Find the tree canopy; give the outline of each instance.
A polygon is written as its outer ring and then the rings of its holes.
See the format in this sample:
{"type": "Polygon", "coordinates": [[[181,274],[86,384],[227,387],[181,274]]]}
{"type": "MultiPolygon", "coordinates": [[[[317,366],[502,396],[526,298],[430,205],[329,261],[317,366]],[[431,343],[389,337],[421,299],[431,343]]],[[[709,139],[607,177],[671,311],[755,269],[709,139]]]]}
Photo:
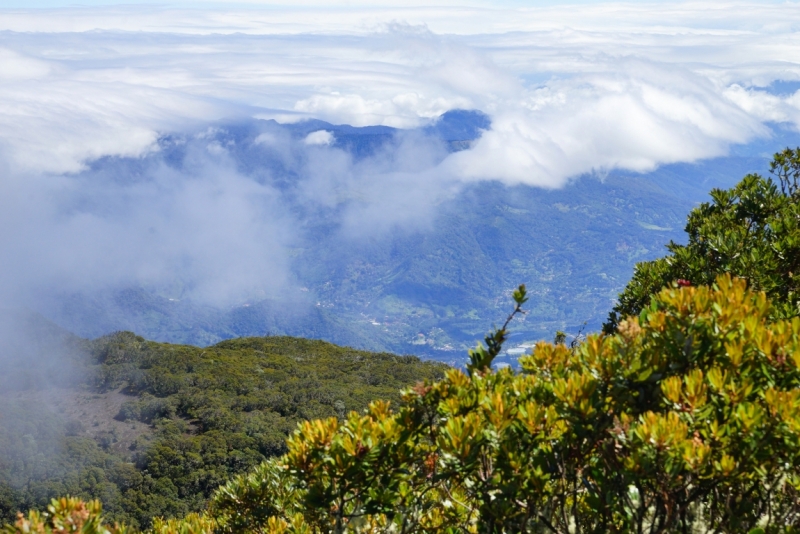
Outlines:
{"type": "Polygon", "coordinates": [[[611,333],[625,317],[638,314],[661,288],[677,282],[699,285],[712,284],[717,276],[726,273],[746,279],[752,289],[763,291],[771,298],[775,317],[791,317],[800,314],[798,291],[800,287],[800,191],[800,148],[785,150],[775,156],[769,168],[774,180],[751,173],[730,190],[714,189],[710,194],[712,200],[699,206],[690,213],[685,229],[688,239],[686,246],[671,242],[667,247],[671,253],[661,259],[637,264],[632,279],[621,294],[604,327],[605,333],[611,333]]]}

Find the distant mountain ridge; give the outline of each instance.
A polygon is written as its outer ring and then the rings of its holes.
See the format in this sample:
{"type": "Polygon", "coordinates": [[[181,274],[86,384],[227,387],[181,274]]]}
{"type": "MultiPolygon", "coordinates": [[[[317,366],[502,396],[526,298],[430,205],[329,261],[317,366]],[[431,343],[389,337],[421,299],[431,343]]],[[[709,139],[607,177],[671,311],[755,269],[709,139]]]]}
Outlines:
{"type": "MultiPolygon", "coordinates": [[[[681,240],[686,214],[696,203],[705,200],[711,187],[729,187],[748,172],[762,172],[773,151],[799,141],[796,133],[780,130],[775,138],[752,148],[736,148],[731,156],[690,164],[666,165],[647,175],[612,170],[605,176],[582,176],[557,191],[485,181],[464,186],[456,196],[438,205],[432,228],[409,231],[389,231],[379,239],[343,241],[334,231],[341,223],[336,209],[313,210],[292,196],[298,171],[254,141],[261,135],[287,136],[297,143],[314,131],[325,130],[333,135],[332,145],[359,160],[378,153],[402,135],[417,135],[443,146],[444,153],[464,149],[491,126],[489,118],[478,111],[450,111],[426,127],[411,132],[382,126],[354,127],[313,120],[283,125],[268,120],[216,126],[210,137],[228,149],[240,172],[257,180],[271,180],[300,219],[302,240],[292,254],[291,269],[295,285],[303,290],[280,298],[255,298],[229,308],[217,308],[145,287],[125,287],[101,292],[64,294],[38,310],[78,335],[94,337],[116,330],[130,330],[160,341],[210,345],[231,337],[277,334],[316,338],[359,348],[416,354],[456,363],[462,362],[466,348],[482,337],[488,325],[501,320],[507,308],[507,290],[526,282],[531,296],[530,311],[523,322],[515,323],[513,343],[550,338],[556,330],[597,329],[630,276],[635,262],[660,256],[670,239],[681,240]]],[[[96,161],[91,171],[111,176],[139,165],[137,172],[147,172],[147,161],[118,158],[96,161]]],[[[178,138],[164,136],[160,158],[171,165],[181,166],[187,148],[178,138]]]]}
{"type": "Polygon", "coordinates": [[[118,332],[92,340],[76,338],[37,314],[22,310],[0,310],[0,523],[14,522],[18,509],[45,508],[51,498],[68,495],[102,499],[106,511],[113,519],[144,528],[157,516],[181,516],[190,511],[202,509],[211,492],[228,478],[284,451],[286,438],[302,420],[326,417],[344,417],[352,410],[363,411],[373,399],[400,401],[399,389],[443,377],[445,365],[391,354],[362,352],[320,341],[283,337],[239,338],[204,348],[151,342],[130,332],[118,332]],[[13,340],[4,327],[15,329],[13,340]]]}

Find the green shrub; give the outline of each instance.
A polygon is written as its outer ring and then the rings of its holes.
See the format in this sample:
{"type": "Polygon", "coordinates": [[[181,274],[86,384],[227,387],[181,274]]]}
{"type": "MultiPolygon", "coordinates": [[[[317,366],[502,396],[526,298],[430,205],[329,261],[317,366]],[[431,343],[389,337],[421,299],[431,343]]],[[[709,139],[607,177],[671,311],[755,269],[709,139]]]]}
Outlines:
{"type": "MultiPolygon", "coordinates": [[[[523,372],[490,369],[491,358],[475,358],[469,373],[451,369],[443,381],[420,384],[404,393],[404,404],[394,412],[385,401],[373,403],[366,414],[351,412],[346,421],[333,418],[302,423],[288,443],[288,454],[247,475],[236,478],[218,492],[211,504],[222,532],[272,532],[285,531],[344,532],[692,532],[699,528],[717,532],[747,532],[758,527],[770,532],[787,532],[800,524],[800,319],[770,321],[772,307],[763,293],[749,291],[744,281],[721,276],[714,287],[667,288],[638,316],[624,321],[614,336],[593,335],[573,351],[561,344],[540,343],[522,362],[523,372]]],[[[488,354],[502,329],[489,338],[488,354]]]]}
{"type": "Polygon", "coordinates": [[[800,315],[798,297],[800,286],[800,193],[797,182],[800,175],[800,148],[775,154],[769,170],[777,180],[766,179],[756,174],[749,175],[730,190],[711,190],[712,201],[701,205],[690,213],[686,227],[688,243],[683,246],[672,242],[667,246],[671,254],[656,260],[637,264],[632,279],[621,294],[604,327],[605,333],[613,333],[620,320],[639,313],[659,290],[679,281],[684,284],[711,285],[718,275],[726,273],[745,279],[752,289],[764,291],[773,303],[773,316],[785,318],[800,315]]]}

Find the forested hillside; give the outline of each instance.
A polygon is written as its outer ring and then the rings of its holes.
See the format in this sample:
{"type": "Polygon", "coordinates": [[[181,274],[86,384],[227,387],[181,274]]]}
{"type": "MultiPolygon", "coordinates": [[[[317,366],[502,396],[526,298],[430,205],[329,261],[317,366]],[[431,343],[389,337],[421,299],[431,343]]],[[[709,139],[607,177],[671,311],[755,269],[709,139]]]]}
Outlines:
{"type": "MultiPolygon", "coordinates": [[[[62,333],[38,319],[39,331],[50,331],[54,339],[39,348],[49,352],[26,351],[32,368],[44,378],[40,381],[14,381],[11,373],[5,374],[0,399],[0,511],[4,521],[12,519],[18,509],[41,508],[53,497],[66,494],[102,499],[110,518],[145,527],[155,516],[180,516],[202,508],[212,491],[233,476],[285,451],[285,439],[300,421],[323,417],[344,417],[349,410],[363,410],[373,399],[399,399],[399,388],[421,381],[443,377],[444,366],[413,357],[363,352],[316,341],[282,337],[236,339],[205,348],[151,342],[126,331],[88,342],[62,333]],[[48,362],[47,367],[37,369],[37,362],[48,362]]],[[[18,366],[19,377],[27,374],[18,366]]]]}

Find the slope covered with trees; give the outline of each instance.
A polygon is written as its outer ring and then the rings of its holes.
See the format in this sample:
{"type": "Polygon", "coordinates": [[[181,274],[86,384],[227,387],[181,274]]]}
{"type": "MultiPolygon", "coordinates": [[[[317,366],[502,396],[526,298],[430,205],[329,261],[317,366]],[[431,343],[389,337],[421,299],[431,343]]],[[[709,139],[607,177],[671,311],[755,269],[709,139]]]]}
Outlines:
{"type": "Polygon", "coordinates": [[[11,520],[18,509],[44,507],[51,498],[65,494],[102,499],[110,519],[146,527],[154,516],[181,516],[204,507],[207,499],[218,486],[233,476],[285,451],[285,439],[300,421],[323,417],[344,417],[349,410],[363,410],[372,399],[399,399],[399,388],[421,380],[442,377],[445,366],[411,357],[362,352],[317,341],[280,337],[234,339],[206,348],[156,343],[125,332],[90,341],[72,339],[70,363],[81,370],[62,384],[26,384],[4,389],[0,439],[0,508],[5,520],[11,520]]]}

